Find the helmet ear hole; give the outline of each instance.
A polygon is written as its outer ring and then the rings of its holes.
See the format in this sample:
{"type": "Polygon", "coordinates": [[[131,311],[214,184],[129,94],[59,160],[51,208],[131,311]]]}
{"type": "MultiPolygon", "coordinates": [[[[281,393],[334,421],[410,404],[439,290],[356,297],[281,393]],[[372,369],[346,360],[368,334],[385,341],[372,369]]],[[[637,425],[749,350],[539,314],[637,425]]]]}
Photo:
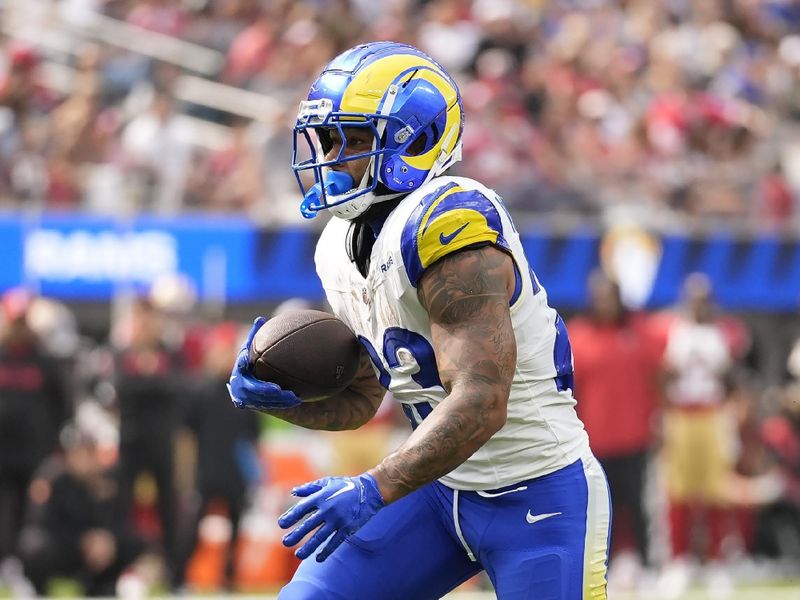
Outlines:
{"type": "Polygon", "coordinates": [[[428,137],[427,133],[423,132],[419,137],[410,144],[405,153],[410,156],[416,156],[423,153],[427,147],[428,141],[428,137]]]}
{"type": "Polygon", "coordinates": [[[435,122],[432,122],[426,130],[421,133],[417,139],[412,142],[406,151],[405,154],[409,156],[415,156],[423,154],[430,150],[439,138],[438,128],[435,122]]]}

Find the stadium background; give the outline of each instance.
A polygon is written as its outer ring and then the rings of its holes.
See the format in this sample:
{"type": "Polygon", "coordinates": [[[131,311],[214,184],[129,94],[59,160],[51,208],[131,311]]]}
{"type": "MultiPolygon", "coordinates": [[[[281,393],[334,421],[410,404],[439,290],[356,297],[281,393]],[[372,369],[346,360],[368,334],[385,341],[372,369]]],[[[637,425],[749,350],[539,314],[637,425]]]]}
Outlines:
{"type": "MultiPolygon", "coordinates": [[[[680,304],[683,281],[695,271],[708,275],[721,313],[738,331],[735,406],[740,407],[740,485],[773,471],[772,462],[743,459],[769,453],[745,434],[779,411],[800,371],[789,359],[800,331],[800,6],[788,0],[626,1],[596,0],[394,0],[378,3],[361,0],[7,0],[0,5],[0,284],[6,321],[22,303],[38,334],[69,375],[70,399],[77,419],[103,431],[100,444],[114,456],[118,413],[108,356],[125,345],[141,297],[157,312],[165,343],[181,349],[187,378],[199,378],[205,367],[203,350],[225,322],[244,325],[255,316],[288,306],[325,307],[312,264],[315,239],[324,219],[303,222],[290,163],[293,114],[314,75],[333,55],[361,40],[388,39],[416,44],[442,62],[458,78],[465,104],[464,160],[455,170],[492,186],[503,195],[523,235],[530,260],[556,307],[568,318],[587,313],[589,275],[598,268],[618,279],[626,304],[663,324],[680,304]]],[[[274,518],[287,502],[286,487],[318,473],[354,471],[371,464],[403,434],[401,419],[389,405],[379,422],[358,436],[305,434],[265,418],[260,424],[259,460],[242,526],[236,589],[247,592],[273,589],[292,572],[292,558],[279,547],[274,518]]],[[[200,534],[181,592],[217,590],[229,525],[213,506],[200,534]]],[[[730,540],[729,580],[746,588],[788,584],[799,575],[782,556],[765,559],[751,552],[741,531],[730,540]]],[[[652,523],[653,567],[626,597],[651,598],[668,555],[658,453],[653,447],[647,497],[652,523]]],[[[195,439],[181,427],[176,435],[176,520],[185,525],[194,506],[195,439]]],[[[151,480],[144,476],[137,487],[137,527],[155,540],[160,536],[151,480]]],[[[53,593],[82,593],[67,580],[61,580],[53,593]]],[[[765,500],[742,502],[756,515],[765,500]]],[[[14,591],[12,572],[4,589],[14,591]]]]}

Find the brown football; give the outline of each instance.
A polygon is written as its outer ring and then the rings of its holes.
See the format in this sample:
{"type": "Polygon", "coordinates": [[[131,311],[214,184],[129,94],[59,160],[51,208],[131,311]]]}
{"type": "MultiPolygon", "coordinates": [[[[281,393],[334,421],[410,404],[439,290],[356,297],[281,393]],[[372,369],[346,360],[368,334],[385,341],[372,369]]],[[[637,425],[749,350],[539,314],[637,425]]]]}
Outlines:
{"type": "Polygon", "coordinates": [[[250,347],[249,358],[253,373],[258,379],[275,383],[282,388],[293,392],[304,401],[314,401],[339,393],[351,383],[358,369],[360,356],[360,345],[354,334],[342,321],[332,314],[315,310],[295,310],[282,313],[268,320],[257,332],[250,347]]]}

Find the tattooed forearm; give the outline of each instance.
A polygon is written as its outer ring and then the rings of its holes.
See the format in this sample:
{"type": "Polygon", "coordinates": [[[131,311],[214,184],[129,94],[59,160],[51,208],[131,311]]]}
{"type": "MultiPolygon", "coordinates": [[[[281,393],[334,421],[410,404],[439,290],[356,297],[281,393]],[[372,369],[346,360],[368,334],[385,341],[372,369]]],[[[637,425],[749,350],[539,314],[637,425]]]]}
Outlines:
{"type": "Polygon", "coordinates": [[[402,447],[387,457],[372,472],[386,501],[390,502],[446,474],[469,458],[506,422],[508,397],[516,363],[516,345],[508,305],[513,289],[514,277],[511,257],[492,247],[464,251],[445,258],[427,271],[420,285],[419,295],[431,318],[432,334],[441,381],[449,395],[423,422],[402,447]]]}
{"type": "Polygon", "coordinates": [[[457,388],[452,391],[449,397],[430,414],[400,448],[388,456],[371,472],[378,482],[382,496],[387,503],[395,500],[432,481],[447,474],[474,454],[504,423],[496,414],[499,410],[505,415],[506,399],[494,394],[486,387],[469,390],[457,388]]]}
{"type": "Polygon", "coordinates": [[[304,403],[294,408],[282,410],[266,410],[265,412],[302,427],[319,430],[337,431],[358,428],[370,420],[376,412],[385,391],[377,381],[368,355],[362,351],[361,363],[357,375],[349,387],[337,396],[314,402],[304,403]]]}

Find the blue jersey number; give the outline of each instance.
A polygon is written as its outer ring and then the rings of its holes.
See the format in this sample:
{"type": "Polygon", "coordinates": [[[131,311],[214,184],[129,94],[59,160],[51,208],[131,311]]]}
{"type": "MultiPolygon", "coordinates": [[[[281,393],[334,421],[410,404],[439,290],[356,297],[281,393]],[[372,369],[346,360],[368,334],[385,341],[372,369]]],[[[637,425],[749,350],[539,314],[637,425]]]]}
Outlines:
{"type": "Polygon", "coordinates": [[[554,360],[556,371],[555,383],[559,391],[564,391],[567,389],[574,390],[574,377],[572,357],[572,350],[565,323],[559,314],[557,315],[555,323],[556,331],[556,338],[554,348],[554,360]]]}
{"type": "MultiPolygon", "coordinates": [[[[379,374],[379,382],[385,388],[389,390],[392,376],[390,370],[408,375],[423,389],[442,386],[437,368],[433,347],[423,335],[402,328],[392,327],[385,331],[383,339],[382,357],[366,337],[359,336],[360,341],[368,353],[379,374]]],[[[414,428],[433,410],[428,402],[420,402],[413,405],[403,405],[403,409],[414,428]]]]}

